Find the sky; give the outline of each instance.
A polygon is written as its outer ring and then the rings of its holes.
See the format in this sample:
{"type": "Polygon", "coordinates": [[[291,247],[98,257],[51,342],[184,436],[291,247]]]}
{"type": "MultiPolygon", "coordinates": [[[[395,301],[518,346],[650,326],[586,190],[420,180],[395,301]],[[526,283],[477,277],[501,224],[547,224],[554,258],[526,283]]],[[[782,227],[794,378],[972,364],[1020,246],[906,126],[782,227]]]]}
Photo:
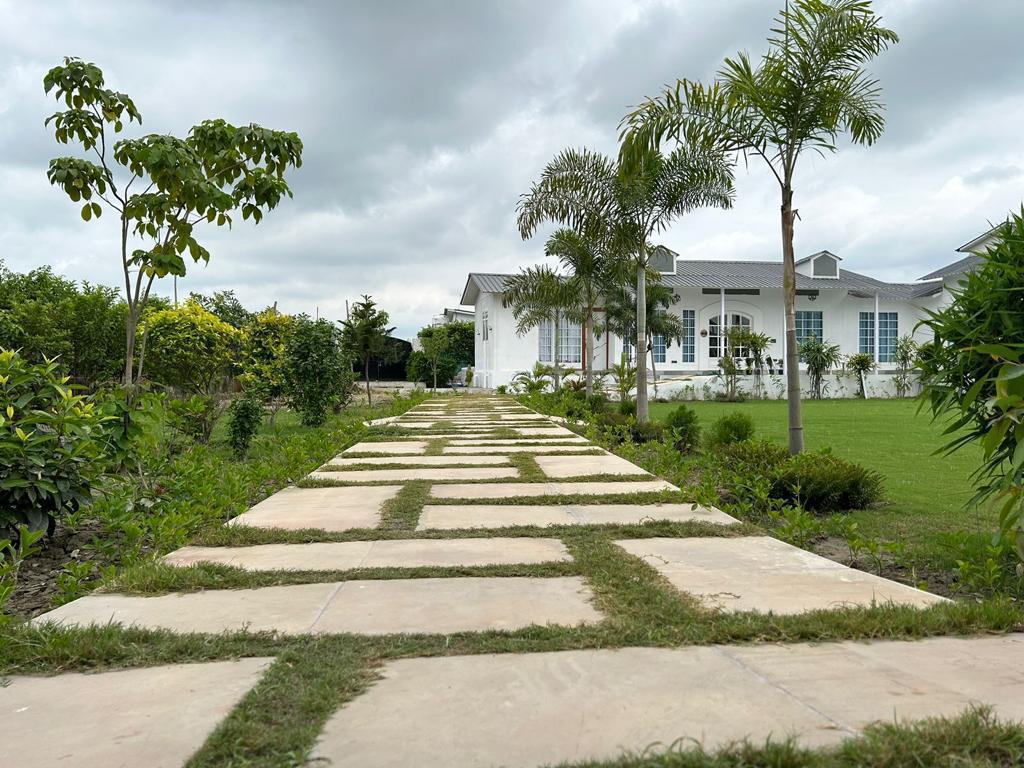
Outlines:
{"type": "MultiPolygon", "coordinates": [[[[45,180],[48,161],[75,151],[57,144],[42,123],[58,106],[42,89],[43,74],[69,54],[100,65],[110,86],[131,95],[143,116],[143,126],[124,133],[183,133],[209,117],[298,132],[305,145],[302,168],[288,174],[295,194],[256,226],[240,220],[231,231],[210,228],[199,235],[212,254],[209,265],[191,265],[178,293],[232,290],[250,310],[277,302],[281,310],[343,318],[346,304],[368,293],[389,313],[397,335],[409,337],[446,307],[457,307],[468,271],[511,272],[542,261],[546,229],[525,243],[515,228],[515,204],[550,159],[564,148],[581,146],[615,154],[618,123],[630,108],[680,78],[711,79],[725,57],[742,50],[759,55],[782,0],[399,0],[197,2],[93,2],[0,0],[0,260],[18,272],[46,265],[68,278],[117,285],[121,279],[114,218],[83,223],[76,206],[45,180]]],[[[878,0],[874,7],[902,41],[868,66],[882,84],[888,126],[880,142],[867,149],[842,141],[836,155],[803,158],[795,180],[797,257],[826,248],[842,257],[845,268],[888,280],[912,280],[958,257],[954,250],[1020,206],[1024,193],[1024,52],[1018,42],[1024,14],[1022,0],[878,0]]],[[[659,239],[684,258],[781,260],[777,186],[764,166],[738,166],[734,209],[698,211],[680,219],[659,239]]],[[[156,289],[170,295],[169,280],[156,289]]]]}

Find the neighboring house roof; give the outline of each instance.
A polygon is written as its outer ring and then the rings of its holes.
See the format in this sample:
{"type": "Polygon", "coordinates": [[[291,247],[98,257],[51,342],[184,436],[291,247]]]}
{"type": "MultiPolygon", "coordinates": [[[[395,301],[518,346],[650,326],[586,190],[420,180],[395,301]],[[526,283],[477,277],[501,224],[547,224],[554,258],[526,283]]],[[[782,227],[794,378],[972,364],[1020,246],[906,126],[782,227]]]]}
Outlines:
{"type": "Polygon", "coordinates": [[[983,261],[983,257],[973,254],[967,256],[928,274],[920,278],[924,280],[943,279],[958,276],[974,270],[983,261]]]}
{"type": "MultiPolygon", "coordinates": [[[[661,282],[667,286],[721,289],[769,289],[782,287],[783,265],[779,262],[741,261],[699,261],[678,259],[675,274],[662,275],[661,282]]],[[[819,278],[796,274],[796,289],[801,290],[845,290],[859,296],[873,296],[877,294],[892,298],[910,299],[932,295],[942,290],[942,282],[937,280],[925,283],[888,283],[846,270],[840,270],[838,278],[819,278]]],[[[462,297],[461,304],[474,305],[480,292],[501,293],[504,289],[505,281],[510,275],[486,273],[470,273],[462,297]]]]}

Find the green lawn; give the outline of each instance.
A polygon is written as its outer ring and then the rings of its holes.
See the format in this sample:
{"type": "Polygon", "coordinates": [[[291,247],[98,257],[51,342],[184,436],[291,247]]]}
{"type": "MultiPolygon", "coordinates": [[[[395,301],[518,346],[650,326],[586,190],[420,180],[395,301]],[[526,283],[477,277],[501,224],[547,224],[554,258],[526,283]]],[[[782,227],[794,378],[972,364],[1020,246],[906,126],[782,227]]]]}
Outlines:
{"type": "MultiPolygon", "coordinates": [[[[866,535],[892,541],[905,541],[911,548],[927,550],[931,554],[942,554],[941,534],[961,530],[989,532],[994,525],[994,514],[987,509],[979,511],[964,508],[972,493],[969,476],[979,461],[979,451],[969,447],[947,458],[932,453],[945,442],[940,425],[932,423],[927,413],[918,414],[916,400],[827,400],[803,402],[806,447],[811,450],[830,447],[836,455],[862,464],[883,474],[888,502],[880,508],[856,512],[852,516],[866,535]]],[[[786,403],[782,401],[754,401],[742,403],[688,402],[706,427],[725,413],[744,412],[754,418],[758,436],[785,444],[787,427],[786,403]]],[[[651,403],[651,419],[659,419],[679,405],[675,403],[651,403]]]]}

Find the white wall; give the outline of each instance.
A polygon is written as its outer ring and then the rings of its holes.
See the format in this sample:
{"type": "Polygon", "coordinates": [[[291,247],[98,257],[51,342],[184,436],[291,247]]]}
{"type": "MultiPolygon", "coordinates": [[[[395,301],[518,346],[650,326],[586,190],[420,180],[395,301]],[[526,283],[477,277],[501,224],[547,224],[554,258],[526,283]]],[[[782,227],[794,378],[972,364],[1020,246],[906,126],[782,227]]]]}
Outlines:
{"type": "MultiPolygon", "coordinates": [[[[532,368],[538,358],[539,331],[535,329],[518,336],[511,310],[502,307],[499,294],[480,293],[475,309],[476,341],[475,380],[479,386],[491,388],[509,383],[518,372],[532,368]],[[489,322],[489,338],[485,343],[481,331],[485,311],[489,322]]],[[[717,359],[709,356],[708,336],[700,333],[707,330],[711,319],[720,315],[721,301],[719,294],[705,294],[698,288],[675,289],[680,299],[671,309],[675,312],[685,309],[696,310],[696,361],[682,364],[679,345],[674,344],[666,349],[666,363],[657,365],[659,380],[664,376],[710,374],[718,370],[717,359]]],[[[807,296],[797,296],[797,309],[823,312],[823,333],[828,342],[839,344],[843,356],[859,352],[859,311],[874,312],[874,298],[861,299],[848,294],[846,290],[823,291],[813,301],[807,296]]],[[[762,289],[759,295],[726,295],[726,313],[740,312],[751,317],[753,330],[767,334],[775,340],[766,353],[775,360],[784,357],[784,323],[782,289],[762,289]]],[[[912,334],[919,343],[930,339],[927,329],[914,329],[924,315],[923,308],[936,308],[943,302],[945,293],[918,301],[896,301],[882,297],[879,302],[879,311],[898,313],[898,335],[912,334]]],[[[595,344],[595,370],[601,370],[620,361],[622,349],[621,339],[604,337],[595,344]]],[[[885,375],[895,367],[884,362],[880,368],[879,388],[890,381],[885,375]]]]}

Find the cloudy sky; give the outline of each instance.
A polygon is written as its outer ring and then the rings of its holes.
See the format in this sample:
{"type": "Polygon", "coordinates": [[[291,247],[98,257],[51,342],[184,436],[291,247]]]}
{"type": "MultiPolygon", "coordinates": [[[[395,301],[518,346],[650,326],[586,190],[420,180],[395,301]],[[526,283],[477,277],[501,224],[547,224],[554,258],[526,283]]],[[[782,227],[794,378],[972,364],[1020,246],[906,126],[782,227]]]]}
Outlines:
{"type": "MultiPolygon", "coordinates": [[[[297,131],[305,142],[304,165],[292,178],[295,196],[256,227],[240,221],[232,232],[211,230],[204,238],[213,258],[207,267],[192,267],[179,292],[233,289],[250,309],[278,301],[283,310],[341,317],[347,301],[369,292],[390,312],[400,335],[410,335],[444,307],[457,306],[467,271],[509,271],[542,260],[543,236],[523,243],[514,228],[515,202],[550,157],[567,146],[586,146],[614,153],[617,123],[630,106],[680,77],[710,78],[724,57],[742,49],[759,54],[780,0],[370,0],[339,2],[83,2],[0,0],[0,257],[10,269],[25,270],[47,264],[69,277],[117,285],[119,273],[113,219],[82,223],[76,207],[45,181],[47,161],[60,153],[42,122],[56,107],[42,92],[42,74],[69,53],[101,65],[111,86],[131,94],[144,117],[144,131],[182,133],[210,116],[297,131]]],[[[1021,204],[1024,193],[1024,57],[1018,44],[1024,9],[1021,0],[878,0],[876,7],[903,41],[871,65],[883,84],[888,110],[887,135],[870,150],[843,145],[836,156],[805,159],[796,179],[797,255],[826,248],[842,256],[846,267],[885,279],[909,280],[955,258],[954,249],[1021,204]]],[[[735,209],[700,212],[679,221],[662,239],[686,258],[779,259],[778,191],[762,167],[739,168],[735,209]]]]}

